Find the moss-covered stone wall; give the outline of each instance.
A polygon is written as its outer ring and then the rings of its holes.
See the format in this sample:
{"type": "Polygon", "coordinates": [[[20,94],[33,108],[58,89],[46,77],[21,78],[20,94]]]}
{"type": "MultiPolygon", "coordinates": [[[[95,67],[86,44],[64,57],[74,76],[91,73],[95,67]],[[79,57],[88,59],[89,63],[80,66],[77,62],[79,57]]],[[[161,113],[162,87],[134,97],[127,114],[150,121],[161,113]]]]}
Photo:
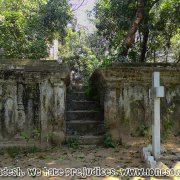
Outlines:
{"type": "Polygon", "coordinates": [[[152,73],[155,71],[159,71],[161,75],[161,83],[165,88],[165,98],[161,98],[161,132],[162,138],[171,132],[176,136],[180,136],[180,67],[175,65],[167,64],[144,64],[140,66],[139,64],[114,64],[114,65],[107,67],[97,69],[94,73],[91,80],[92,80],[94,89],[98,92],[101,104],[104,108],[104,119],[107,130],[112,136],[113,140],[118,141],[127,141],[128,137],[138,136],[142,136],[151,135],[152,115],[152,101],[149,97],[149,90],[152,85],[152,73]]]}
{"type": "Polygon", "coordinates": [[[41,142],[49,142],[50,140],[60,144],[65,138],[65,107],[66,89],[66,85],[69,80],[69,70],[67,66],[60,64],[56,61],[35,61],[29,60],[17,61],[1,60],[0,63],[0,141],[2,145],[5,142],[12,142],[24,140],[37,140],[41,142]]]}

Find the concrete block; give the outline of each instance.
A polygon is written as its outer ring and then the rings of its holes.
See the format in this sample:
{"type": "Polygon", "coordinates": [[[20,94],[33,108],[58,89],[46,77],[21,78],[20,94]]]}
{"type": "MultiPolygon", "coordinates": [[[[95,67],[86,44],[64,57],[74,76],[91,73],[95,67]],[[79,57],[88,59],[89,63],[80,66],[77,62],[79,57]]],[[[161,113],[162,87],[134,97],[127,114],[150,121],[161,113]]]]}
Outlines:
{"type": "Polygon", "coordinates": [[[180,170],[180,161],[179,161],[175,163],[172,167],[174,170],[180,170]]]}
{"type": "Polygon", "coordinates": [[[158,86],[160,87],[156,87],[155,90],[155,97],[158,98],[164,97],[164,86],[158,86]]]}
{"type": "Polygon", "coordinates": [[[165,170],[169,169],[165,164],[159,161],[156,166],[156,168],[165,170]]]}
{"type": "Polygon", "coordinates": [[[161,145],[161,153],[165,153],[167,151],[164,146],[161,145]]]}
{"type": "Polygon", "coordinates": [[[151,156],[150,152],[146,152],[145,155],[145,160],[148,161],[148,157],[151,156]]]}
{"type": "Polygon", "coordinates": [[[147,147],[147,150],[150,152],[152,152],[152,145],[150,143],[147,147]]]}
{"type": "Polygon", "coordinates": [[[156,161],[155,161],[153,156],[148,156],[148,161],[147,159],[148,163],[148,167],[151,168],[155,168],[156,166],[156,161]]]}

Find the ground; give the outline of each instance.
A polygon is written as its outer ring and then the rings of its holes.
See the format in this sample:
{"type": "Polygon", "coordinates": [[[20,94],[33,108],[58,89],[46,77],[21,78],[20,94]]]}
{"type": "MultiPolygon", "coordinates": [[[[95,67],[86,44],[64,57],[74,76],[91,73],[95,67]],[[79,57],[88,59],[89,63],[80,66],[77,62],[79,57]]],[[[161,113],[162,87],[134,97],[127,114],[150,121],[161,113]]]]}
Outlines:
{"type": "MultiPolygon", "coordinates": [[[[12,152],[7,153],[1,153],[0,158],[0,168],[7,167],[20,167],[24,170],[35,167],[37,168],[41,168],[45,167],[50,168],[70,168],[95,167],[99,166],[103,168],[119,168],[117,167],[125,168],[129,167],[130,168],[136,167],[141,168],[145,167],[145,164],[141,157],[141,151],[143,147],[150,143],[148,139],[142,138],[135,138],[126,144],[118,146],[114,148],[106,148],[103,146],[80,146],[71,148],[66,145],[62,146],[58,148],[57,147],[47,151],[30,153],[24,154],[20,153],[15,156],[12,152]]],[[[163,144],[167,151],[165,155],[166,159],[162,157],[162,161],[166,162],[166,163],[170,168],[176,161],[180,161],[179,157],[170,152],[173,149],[179,150],[179,138],[174,137],[174,139],[166,140],[163,144]]],[[[116,180],[120,178],[102,178],[92,177],[88,179],[96,180],[100,179],[109,180],[116,180]]],[[[76,177],[68,178],[53,178],[49,178],[50,179],[81,179],[76,177]]],[[[27,177],[22,178],[23,179],[28,180],[33,178],[27,177]]],[[[45,177],[35,179],[46,179],[45,177]]],[[[11,178],[5,178],[8,179],[13,179],[11,178]]]]}

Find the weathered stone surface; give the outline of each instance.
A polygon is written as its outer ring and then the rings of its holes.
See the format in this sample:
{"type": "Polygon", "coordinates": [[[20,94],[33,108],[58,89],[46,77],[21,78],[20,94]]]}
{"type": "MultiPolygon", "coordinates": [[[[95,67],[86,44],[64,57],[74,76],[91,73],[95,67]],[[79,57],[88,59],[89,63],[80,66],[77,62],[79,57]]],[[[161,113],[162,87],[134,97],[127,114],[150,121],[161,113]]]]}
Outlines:
{"type": "Polygon", "coordinates": [[[6,61],[2,60],[0,62],[0,134],[1,144],[6,141],[14,141],[17,139],[37,138],[43,142],[47,142],[47,137],[53,133],[57,136],[54,136],[56,143],[62,143],[65,139],[65,133],[66,129],[65,122],[65,107],[66,89],[66,85],[69,80],[69,69],[64,65],[60,64],[56,61],[20,60],[21,61],[13,60],[14,61],[8,60],[6,61]]]}
{"type": "Polygon", "coordinates": [[[180,170],[180,161],[178,161],[178,162],[174,164],[172,168],[175,170],[180,170]]]}
{"type": "Polygon", "coordinates": [[[65,132],[61,131],[57,132],[53,132],[51,139],[51,143],[57,145],[61,145],[65,140],[65,136],[66,138],[65,132]]]}
{"type": "Polygon", "coordinates": [[[148,161],[147,165],[150,169],[151,168],[155,169],[156,167],[156,161],[155,161],[153,156],[148,156],[147,163],[148,161]]]}
{"type": "Polygon", "coordinates": [[[159,161],[156,165],[156,168],[162,170],[168,170],[169,169],[164,163],[160,162],[159,161]]]}
{"type": "Polygon", "coordinates": [[[68,135],[67,137],[66,135],[66,139],[67,143],[70,139],[76,139],[79,145],[96,145],[100,144],[99,145],[103,143],[104,139],[104,136],[95,136],[91,135],[81,136],[72,135],[68,135]]]}
{"type": "Polygon", "coordinates": [[[113,65],[105,68],[100,68],[95,71],[91,79],[95,89],[98,93],[102,107],[104,107],[104,114],[105,124],[110,132],[114,129],[120,133],[120,139],[125,142],[124,138],[133,136],[146,135],[151,136],[152,113],[151,109],[152,102],[149,96],[149,90],[151,86],[152,82],[152,72],[157,71],[161,72],[161,83],[165,88],[165,97],[161,101],[161,131],[164,132],[167,121],[171,120],[172,127],[169,127],[168,131],[171,130],[176,135],[180,135],[180,78],[180,67],[167,64],[165,66],[157,64],[148,64],[142,65],[142,67],[138,64],[127,64],[126,63],[113,65]]]}

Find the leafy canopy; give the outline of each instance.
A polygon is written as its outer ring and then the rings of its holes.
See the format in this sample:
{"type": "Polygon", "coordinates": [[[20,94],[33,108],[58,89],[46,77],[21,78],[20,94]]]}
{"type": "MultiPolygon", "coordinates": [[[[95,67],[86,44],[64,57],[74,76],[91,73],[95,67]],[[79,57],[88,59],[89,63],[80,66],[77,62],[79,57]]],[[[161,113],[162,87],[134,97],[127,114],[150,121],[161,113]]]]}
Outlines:
{"type": "Polygon", "coordinates": [[[43,58],[47,56],[47,44],[51,42],[54,37],[61,37],[61,40],[65,35],[65,28],[71,20],[72,16],[68,2],[65,0],[57,1],[59,0],[0,0],[0,49],[4,51],[4,56],[11,58],[29,58],[34,59],[43,58]]]}
{"type": "Polygon", "coordinates": [[[163,55],[163,60],[169,60],[178,61],[180,57],[178,57],[178,48],[175,53],[174,50],[177,46],[178,40],[178,36],[180,17],[179,15],[180,3],[178,0],[133,0],[98,0],[98,1],[94,10],[96,17],[96,25],[98,34],[104,41],[104,46],[108,47],[108,57],[112,59],[121,59],[122,46],[126,36],[127,36],[128,32],[132,28],[132,23],[136,20],[137,16],[138,6],[140,2],[144,2],[145,5],[142,13],[143,17],[137,31],[134,35],[135,37],[135,41],[132,40],[132,44],[128,52],[128,55],[126,59],[123,57],[124,60],[131,61],[136,61],[140,62],[151,61],[152,59],[159,60],[160,56],[162,61],[162,53],[163,55]],[[174,42],[176,38],[176,44],[174,42]]]}

